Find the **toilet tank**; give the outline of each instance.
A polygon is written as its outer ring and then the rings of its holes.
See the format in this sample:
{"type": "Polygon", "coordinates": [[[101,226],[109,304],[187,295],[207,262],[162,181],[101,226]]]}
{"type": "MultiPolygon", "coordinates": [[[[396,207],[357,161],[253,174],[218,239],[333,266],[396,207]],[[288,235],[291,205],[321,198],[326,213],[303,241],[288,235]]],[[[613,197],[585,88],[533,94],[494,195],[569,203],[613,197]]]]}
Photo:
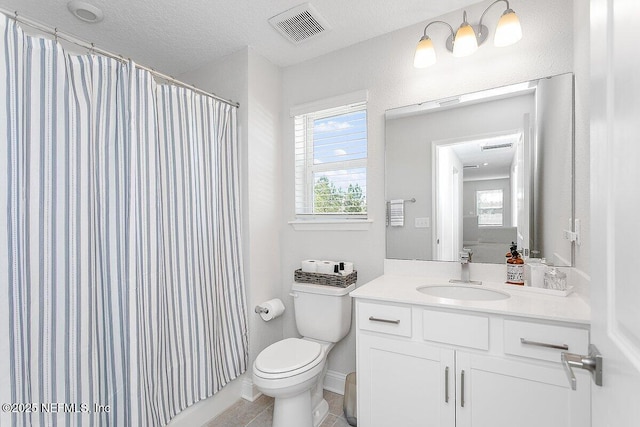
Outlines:
{"type": "Polygon", "coordinates": [[[301,283],[294,283],[292,287],[292,294],[294,298],[294,309],[297,328],[300,334],[305,337],[327,342],[336,343],[346,336],[351,326],[351,318],[352,304],[349,292],[355,289],[355,283],[345,288],[332,286],[301,283]]]}

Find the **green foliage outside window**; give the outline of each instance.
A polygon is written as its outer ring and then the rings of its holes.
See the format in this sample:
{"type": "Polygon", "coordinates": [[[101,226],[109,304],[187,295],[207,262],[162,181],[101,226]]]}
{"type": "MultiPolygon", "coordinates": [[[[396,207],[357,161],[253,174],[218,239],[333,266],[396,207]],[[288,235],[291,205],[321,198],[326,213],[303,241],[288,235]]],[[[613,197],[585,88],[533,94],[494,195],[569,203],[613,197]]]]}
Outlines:
{"type": "Polygon", "coordinates": [[[342,189],[335,186],[328,177],[322,176],[317,181],[314,187],[314,211],[320,213],[335,213],[339,212],[356,213],[361,213],[365,212],[365,200],[362,189],[359,184],[349,184],[346,192],[342,189]]]}

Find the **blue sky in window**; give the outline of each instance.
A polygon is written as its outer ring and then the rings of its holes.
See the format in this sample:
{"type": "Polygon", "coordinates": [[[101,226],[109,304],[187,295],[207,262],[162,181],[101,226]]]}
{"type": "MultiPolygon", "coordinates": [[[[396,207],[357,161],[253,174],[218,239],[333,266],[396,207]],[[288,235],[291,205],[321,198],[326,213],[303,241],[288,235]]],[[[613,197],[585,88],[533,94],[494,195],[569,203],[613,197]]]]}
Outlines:
{"type": "MultiPolygon", "coordinates": [[[[367,157],[367,143],[366,110],[314,120],[313,133],[314,164],[328,164],[350,160],[363,159],[367,157]]],[[[336,186],[345,192],[350,184],[358,184],[366,194],[366,168],[344,169],[339,167],[314,174],[314,182],[324,175],[336,186]]]]}
{"type": "Polygon", "coordinates": [[[314,164],[329,163],[339,161],[352,160],[366,158],[367,153],[366,114],[365,110],[356,112],[314,120],[313,130],[314,158],[314,164]]]}

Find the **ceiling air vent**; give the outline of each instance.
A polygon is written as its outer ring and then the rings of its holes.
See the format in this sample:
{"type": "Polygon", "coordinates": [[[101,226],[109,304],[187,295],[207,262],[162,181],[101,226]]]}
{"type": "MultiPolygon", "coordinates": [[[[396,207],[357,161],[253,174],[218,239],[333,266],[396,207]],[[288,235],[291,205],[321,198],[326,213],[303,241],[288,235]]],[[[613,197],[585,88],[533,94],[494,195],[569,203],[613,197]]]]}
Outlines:
{"type": "Polygon", "coordinates": [[[285,37],[294,44],[298,44],[327,31],[331,29],[326,20],[320,16],[310,3],[305,3],[288,10],[269,19],[269,23],[285,37]]]}
{"type": "Polygon", "coordinates": [[[503,144],[488,145],[482,146],[481,149],[482,151],[498,149],[507,148],[511,148],[513,145],[513,143],[501,143],[503,144]]]}

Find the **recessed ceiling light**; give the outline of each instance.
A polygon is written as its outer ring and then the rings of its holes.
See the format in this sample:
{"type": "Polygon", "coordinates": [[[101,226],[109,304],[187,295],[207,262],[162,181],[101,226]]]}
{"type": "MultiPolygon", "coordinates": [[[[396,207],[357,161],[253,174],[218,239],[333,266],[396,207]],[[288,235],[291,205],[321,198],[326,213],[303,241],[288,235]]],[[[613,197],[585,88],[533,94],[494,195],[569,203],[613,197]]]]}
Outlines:
{"type": "Polygon", "coordinates": [[[77,18],[85,22],[92,23],[97,23],[103,20],[104,16],[102,11],[97,7],[93,5],[83,1],[79,0],[72,0],[67,5],[70,12],[77,18]]]}

